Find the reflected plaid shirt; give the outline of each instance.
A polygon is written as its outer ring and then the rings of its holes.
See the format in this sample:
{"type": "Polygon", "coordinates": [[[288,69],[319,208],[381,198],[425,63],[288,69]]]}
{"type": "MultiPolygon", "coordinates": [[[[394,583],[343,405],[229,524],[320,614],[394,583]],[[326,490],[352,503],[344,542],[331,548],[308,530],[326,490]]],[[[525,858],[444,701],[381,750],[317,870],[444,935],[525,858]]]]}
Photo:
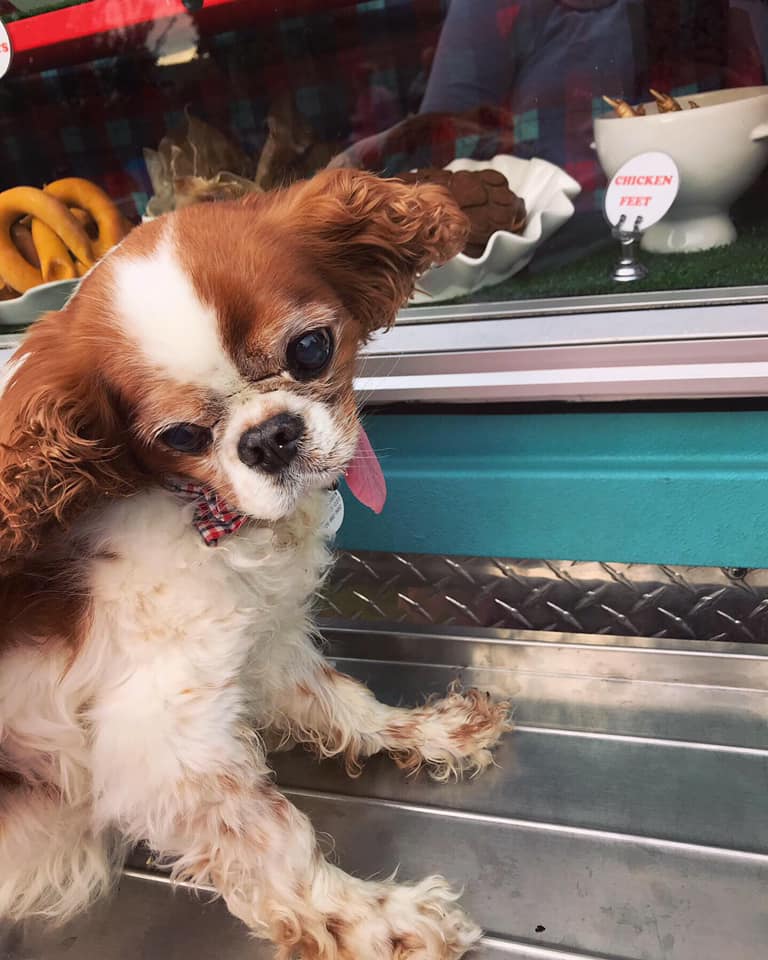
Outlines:
{"type": "MultiPolygon", "coordinates": [[[[381,128],[412,111],[466,110],[479,90],[492,113],[475,136],[450,120],[434,125],[403,155],[395,143],[372,162],[383,171],[447,162],[455,156],[487,158],[502,149],[523,157],[541,156],[564,167],[585,188],[580,203],[598,203],[603,177],[590,145],[592,116],[605,111],[601,93],[633,99],[647,95],[648,85],[682,95],[704,89],[765,83],[768,5],[710,0],[617,0],[591,3],[561,0],[377,0],[292,3],[284,0],[270,20],[255,16],[251,25],[197,38],[198,58],[165,66],[161,63],[162,37],[147,24],[125,32],[121,55],[100,59],[98,37],[92,46],[92,61],[43,71],[12,72],[0,82],[0,190],[21,184],[39,185],[63,176],[84,176],[101,184],[131,219],[143,212],[150,188],[141,148],[153,147],[182,120],[184,106],[236,140],[255,158],[264,144],[264,122],[271,99],[292,90],[298,108],[321,142],[348,145],[371,130],[370,102],[383,102],[381,128]]],[[[173,22],[176,32],[191,28],[187,15],[173,22]]]]}

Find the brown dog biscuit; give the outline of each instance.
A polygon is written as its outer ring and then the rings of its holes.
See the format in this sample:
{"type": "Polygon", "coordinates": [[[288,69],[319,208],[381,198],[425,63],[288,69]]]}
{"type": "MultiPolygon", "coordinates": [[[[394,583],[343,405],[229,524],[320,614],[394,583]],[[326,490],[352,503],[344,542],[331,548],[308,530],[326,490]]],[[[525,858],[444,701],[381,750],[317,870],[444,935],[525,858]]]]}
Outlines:
{"type": "Polygon", "coordinates": [[[510,190],[505,176],[498,171],[490,169],[452,171],[430,167],[396,175],[405,183],[428,183],[443,186],[450,192],[470,222],[470,232],[463,252],[474,258],[482,256],[489,239],[498,230],[521,233],[525,226],[527,215],[524,200],[510,190]]]}
{"type": "Polygon", "coordinates": [[[461,208],[466,211],[469,207],[481,207],[486,205],[488,201],[486,184],[483,178],[475,176],[472,171],[462,170],[453,174],[449,189],[461,208]]]}

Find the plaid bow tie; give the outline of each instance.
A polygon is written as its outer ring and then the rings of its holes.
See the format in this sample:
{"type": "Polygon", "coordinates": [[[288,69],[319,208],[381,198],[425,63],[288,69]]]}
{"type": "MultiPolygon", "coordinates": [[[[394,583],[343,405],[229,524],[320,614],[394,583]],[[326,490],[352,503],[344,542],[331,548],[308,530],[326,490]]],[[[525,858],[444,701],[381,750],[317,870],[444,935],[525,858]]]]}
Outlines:
{"type": "Polygon", "coordinates": [[[195,504],[196,509],[193,518],[193,523],[206,545],[216,547],[222,538],[238,530],[248,518],[228,504],[210,488],[190,480],[178,477],[165,477],[162,485],[185,500],[195,504]]]}

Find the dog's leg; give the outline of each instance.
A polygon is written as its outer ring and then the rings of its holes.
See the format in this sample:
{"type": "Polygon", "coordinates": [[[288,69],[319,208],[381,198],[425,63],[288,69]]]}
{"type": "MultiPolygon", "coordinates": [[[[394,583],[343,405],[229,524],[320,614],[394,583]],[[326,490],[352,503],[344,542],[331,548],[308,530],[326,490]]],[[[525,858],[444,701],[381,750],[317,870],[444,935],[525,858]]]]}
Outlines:
{"type": "Polygon", "coordinates": [[[390,707],[379,702],[365,685],[331,668],[306,638],[296,639],[293,643],[284,642],[271,663],[269,677],[274,694],[269,724],[293,741],[309,745],[323,756],[344,755],[348,772],[355,776],[366,757],[382,751],[389,753],[402,768],[413,771],[425,764],[434,778],[444,780],[454,776],[478,773],[493,762],[491,750],[502,734],[510,729],[510,704],[475,690],[452,689],[446,697],[412,709],[390,707]]]}
{"type": "Polygon", "coordinates": [[[231,683],[146,698],[147,679],[164,675],[159,669],[131,678],[114,691],[112,701],[95,704],[89,718],[93,736],[93,776],[98,824],[116,824],[133,841],[145,840],[171,866],[175,877],[213,886],[231,910],[259,935],[274,940],[284,960],[300,953],[302,960],[400,960],[407,955],[426,960],[456,960],[475,942],[480,932],[455,905],[455,896],[443,879],[432,877],[412,886],[367,882],[351,877],[324,859],[308,819],[273,786],[261,743],[244,727],[241,691],[231,683]]]}
{"type": "Polygon", "coordinates": [[[0,920],[20,921],[35,915],[57,921],[66,921],[109,890],[119,875],[125,849],[108,831],[93,830],[90,809],[83,805],[69,805],[51,785],[42,784],[30,785],[22,782],[10,788],[0,787],[0,920]]]}

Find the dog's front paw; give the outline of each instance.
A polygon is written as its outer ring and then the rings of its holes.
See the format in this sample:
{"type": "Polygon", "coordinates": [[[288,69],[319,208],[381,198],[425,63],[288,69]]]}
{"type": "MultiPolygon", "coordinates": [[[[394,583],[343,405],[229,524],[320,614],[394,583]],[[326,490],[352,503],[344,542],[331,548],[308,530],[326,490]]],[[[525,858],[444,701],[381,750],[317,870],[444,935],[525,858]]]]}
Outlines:
{"type": "Polygon", "coordinates": [[[410,772],[414,772],[426,764],[433,778],[442,781],[467,775],[474,776],[493,763],[492,749],[504,733],[512,729],[509,701],[496,699],[475,689],[463,691],[455,685],[444,699],[431,702],[424,707],[409,712],[406,720],[390,727],[386,732],[391,754],[398,766],[410,772]]]}
{"type": "MultiPolygon", "coordinates": [[[[335,945],[337,960],[457,960],[478,941],[482,931],[456,905],[457,896],[442,877],[433,876],[413,885],[386,883],[368,883],[359,885],[357,897],[350,891],[337,915],[328,918],[325,923],[335,945]]],[[[310,959],[302,955],[302,960],[310,959]]]]}
{"type": "Polygon", "coordinates": [[[413,886],[393,886],[383,905],[385,918],[390,926],[391,960],[457,960],[479,940],[481,931],[456,904],[458,897],[442,877],[432,876],[413,886]]]}

